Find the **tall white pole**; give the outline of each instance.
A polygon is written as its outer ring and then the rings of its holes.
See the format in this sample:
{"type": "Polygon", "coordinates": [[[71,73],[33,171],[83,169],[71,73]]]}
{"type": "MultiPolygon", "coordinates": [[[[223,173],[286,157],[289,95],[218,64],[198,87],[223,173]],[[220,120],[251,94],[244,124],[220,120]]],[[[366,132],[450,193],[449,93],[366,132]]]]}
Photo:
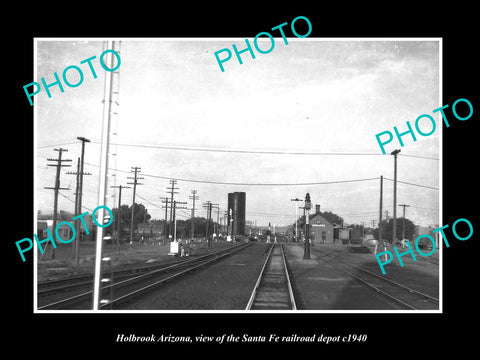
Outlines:
{"type": "MultiPolygon", "coordinates": [[[[109,143],[110,122],[111,102],[112,72],[108,71],[105,71],[104,105],[102,131],[100,169],[99,180],[98,202],[98,206],[105,206],[106,202],[107,178],[109,143]]],[[[101,269],[103,238],[103,228],[97,226],[95,266],[94,277],[93,310],[98,310],[101,290],[100,286],[101,276],[101,269]]],[[[113,68],[113,54],[109,51],[106,55],[106,66],[111,69],[113,68]]],[[[103,225],[104,223],[104,208],[100,208],[97,212],[97,222],[103,225]]],[[[107,41],[107,46],[106,50],[113,48],[113,41],[107,41]]]]}

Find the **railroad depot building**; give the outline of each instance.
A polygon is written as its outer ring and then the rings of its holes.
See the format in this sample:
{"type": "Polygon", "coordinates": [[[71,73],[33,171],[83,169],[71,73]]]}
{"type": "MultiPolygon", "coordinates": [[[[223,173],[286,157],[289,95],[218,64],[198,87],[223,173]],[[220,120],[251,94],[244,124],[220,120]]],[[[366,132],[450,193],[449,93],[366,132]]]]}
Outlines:
{"type": "Polygon", "coordinates": [[[320,212],[320,206],[316,204],[315,210],[315,214],[311,214],[309,217],[310,229],[310,238],[312,243],[317,244],[334,244],[334,227],[332,223],[331,223],[323,217],[320,212]]]}

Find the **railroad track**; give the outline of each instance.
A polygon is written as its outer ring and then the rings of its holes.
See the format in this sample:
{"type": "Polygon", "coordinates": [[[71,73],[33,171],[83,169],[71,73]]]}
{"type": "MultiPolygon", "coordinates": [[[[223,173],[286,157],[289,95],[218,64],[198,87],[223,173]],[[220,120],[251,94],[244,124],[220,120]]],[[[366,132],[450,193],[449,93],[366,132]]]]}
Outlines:
{"type": "MultiPolygon", "coordinates": [[[[80,275],[45,281],[37,283],[37,294],[40,295],[48,295],[47,294],[60,292],[82,287],[84,285],[92,286],[93,278],[93,274],[86,274],[84,275],[80,275]]],[[[132,277],[144,273],[160,269],[164,269],[170,267],[175,267],[188,262],[188,260],[183,259],[181,260],[155,265],[133,267],[129,269],[117,270],[112,272],[108,269],[103,272],[112,275],[117,280],[132,277]]]]}
{"type": "MultiPolygon", "coordinates": [[[[104,309],[111,309],[116,308],[124,302],[133,300],[134,298],[163,284],[196,269],[198,269],[243,249],[252,244],[248,243],[239,245],[229,248],[183,261],[163,265],[144,267],[122,271],[114,272],[113,278],[115,282],[102,286],[102,299],[109,299],[100,304],[99,308],[104,309]]],[[[38,306],[38,310],[52,310],[67,309],[71,310],[90,309],[92,304],[93,294],[93,290],[82,291],[66,297],[53,301],[38,306]]],[[[73,283],[56,284],[52,286],[51,282],[47,285],[40,294],[47,294],[48,292],[64,290],[68,292],[68,289],[79,288],[88,284],[92,289],[93,285],[91,275],[90,278],[86,277],[76,277],[72,279],[73,283]]],[[[104,276],[109,276],[107,272],[104,276]]]]}
{"type": "Polygon", "coordinates": [[[381,276],[359,266],[347,262],[337,256],[333,256],[330,254],[321,253],[317,248],[310,248],[318,255],[318,259],[336,267],[345,273],[372,289],[398,304],[402,308],[410,310],[434,310],[438,309],[439,302],[438,298],[424,293],[399,283],[385,276],[381,276]],[[327,261],[326,258],[334,260],[334,261],[327,261]]]}
{"type": "Polygon", "coordinates": [[[416,257],[418,262],[419,261],[419,259],[421,263],[423,261],[431,263],[435,265],[439,266],[439,260],[438,258],[434,258],[424,257],[419,256],[417,257],[416,257]]]}
{"type": "Polygon", "coordinates": [[[265,262],[259,276],[245,310],[296,310],[296,305],[282,243],[271,245],[265,262]]]}

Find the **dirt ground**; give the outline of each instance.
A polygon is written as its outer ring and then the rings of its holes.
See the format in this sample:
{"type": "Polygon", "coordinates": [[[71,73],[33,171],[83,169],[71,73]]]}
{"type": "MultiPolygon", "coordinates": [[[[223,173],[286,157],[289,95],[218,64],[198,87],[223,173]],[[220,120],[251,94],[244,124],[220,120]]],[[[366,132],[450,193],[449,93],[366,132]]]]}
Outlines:
{"type": "MultiPolygon", "coordinates": [[[[38,282],[70,276],[93,273],[94,269],[95,255],[95,242],[85,242],[80,244],[79,257],[79,264],[77,268],[74,260],[72,244],[58,244],[55,250],[55,256],[52,260],[52,248],[50,243],[43,255],[37,250],[37,280],[38,282]]],[[[134,243],[132,246],[127,243],[120,245],[118,253],[114,244],[104,244],[101,256],[110,258],[110,265],[117,269],[122,269],[131,267],[141,264],[156,262],[168,262],[175,257],[169,254],[170,250],[170,243],[155,242],[146,244],[134,243]]],[[[231,246],[231,243],[213,241],[209,250],[206,240],[197,240],[192,243],[183,243],[187,253],[192,256],[207,252],[216,249],[220,249],[226,246],[231,246]]]]}

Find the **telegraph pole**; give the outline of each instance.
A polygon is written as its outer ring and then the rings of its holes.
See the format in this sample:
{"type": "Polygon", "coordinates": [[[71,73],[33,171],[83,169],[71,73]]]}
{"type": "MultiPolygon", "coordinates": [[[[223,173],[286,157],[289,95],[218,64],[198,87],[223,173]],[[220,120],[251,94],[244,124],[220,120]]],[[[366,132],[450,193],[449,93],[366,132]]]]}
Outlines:
{"type": "MultiPolygon", "coordinates": [[[[170,188],[167,188],[168,192],[171,196],[170,202],[171,206],[173,205],[174,199],[174,194],[178,194],[179,193],[174,190],[179,190],[179,189],[175,187],[177,180],[173,179],[172,179],[168,182],[170,182],[171,186],[170,188]]],[[[173,207],[172,207],[170,213],[170,224],[172,224],[173,216],[173,207]]],[[[171,232],[169,228],[169,235],[170,233],[171,232]]],[[[171,229],[171,226],[170,227],[171,229]]]]}
{"type": "Polygon", "coordinates": [[[383,196],[383,174],[380,178],[380,196],[379,215],[379,243],[383,242],[382,241],[382,222],[383,196]]]}
{"type": "Polygon", "coordinates": [[[405,208],[411,206],[409,205],[403,204],[399,204],[399,206],[403,207],[403,225],[402,236],[402,240],[405,239],[405,208]]]}
{"type": "Polygon", "coordinates": [[[210,247],[211,241],[209,236],[210,228],[211,215],[212,209],[212,205],[217,205],[218,207],[218,204],[212,204],[211,201],[205,201],[207,202],[203,204],[203,207],[207,209],[207,215],[206,232],[206,236],[208,247],[210,247]]]}
{"type": "MultiPolygon", "coordinates": [[[[81,155],[79,181],[80,181],[79,186],[80,194],[79,192],[78,213],[75,214],[78,215],[81,213],[82,203],[83,184],[84,166],[85,141],[86,142],[90,142],[90,140],[85,138],[86,137],[78,137],[76,138],[82,142],[82,146],[81,155]]],[[[88,173],[84,175],[92,175],[88,173]]]]}
{"type": "Polygon", "coordinates": [[[131,187],[119,185],[117,186],[112,184],[111,188],[118,188],[119,190],[118,210],[117,215],[117,235],[116,246],[116,250],[117,256],[119,253],[119,248],[121,232],[121,219],[120,214],[122,191],[122,189],[130,189],[131,187]]]}
{"type": "Polygon", "coordinates": [[[211,203],[212,202],[208,201],[207,202],[203,204],[203,207],[207,209],[207,216],[206,223],[205,234],[208,246],[209,247],[210,247],[209,228],[210,219],[211,213],[211,203]]]}
{"type": "MultiPolygon", "coordinates": [[[[80,163],[80,157],[78,157],[77,164],[77,172],[66,172],[66,174],[75,175],[76,175],[76,184],[75,197],[75,201],[74,216],[78,215],[78,207],[79,187],[79,183],[80,163]]],[[[72,243],[72,256],[75,260],[76,251],[76,247],[75,242],[76,244],[77,239],[74,240],[76,241],[72,243]]],[[[78,219],[76,219],[74,223],[76,233],[77,235],[78,231],[77,225],[78,219]]]]}
{"type": "MultiPolygon", "coordinates": [[[[220,211],[219,204],[213,204],[212,207],[213,209],[217,210],[217,227],[219,224],[219,213],[220,211]]],[[[218,229],[215,230],[215,224],[213,224],[214,229],[213,233],[215,233],[218,237],[218,229]]]]}
{"type": "Polygon", "coordinates": [[[398,149],[391,152],[391,155],[394,155],[394,188],[393,219],[393,228],[392,245],[394,245],[397,239],[396,218],[396,211],[397,191],[397,156],[399,152],[400,154],[401,149],[398,149]]]}
{"type": "Polygon", "coordinates": [[[199,199],[197,195],[197,190],[191,190],[192,194],[192,195],[188,197],[193,200],[193,203],[191,211],[192,211],[191,220],[191,237],[192,243],[194,240],[195,222],[195,201],[199,199]]]}
{"type": "Polygon", "coordinates": [[[229,226],[228,222],[229,216],[228,211],[224,211],[224,222],[223,220],[224,226],[224,232],[226,229],[226,235],[228,238],[229,230],[229,226]]]}
{"type": "Polygon", "coordinates": [[[167,238],[168,240],[168,235],[169,231],[167,221],[168,221],[167,216],[168,218],[168,204],[169,200],[168,197],[165,197],[165,200],[161,200],[163,201],[161,202],[165,204],[165,215],[164,230],[164,234],[165,242],[167,238]]]}
{"type": "Polygon", "coordinates": [[[141,167],[130,167],[132,168],[131,172],[134,172],[134,177],[128,177],[126,178],[133,179],[134,179],[133,183],[126,183],[129,184],[134,185],[133,188],[133,198],[131,216],[130,237],[130,245],[134,244],[133,243],[133,239],[134,221],[134,207],[135,203],[136,187],[138,185],[143,185],[143,183],[138,183],[139,178],[140,179],[144,179],[142,177],[138,177],[137,174],[141,171],[141,167]]]}
{"type": "MultiPolygon", "coordinates": [[[[57,164],[47,164],[47,166],[54,166],[57,168],[56,171],[55,187],[45,187],[45,189],[54,189],[54,202],[53,219],[52,232],[54,232],[56,228],[57,222],[57,218],[58,196],[59,190],[69,190],[69,188],[64,188],[60,187],[60,167],[69,167],[72,165],[63,165],[62,162],[66,162],[73,161],[70,159],[62,159],[62,153],[68,151],[68,149],[59,148],[59,149],[54,148],[54,150],[59,152],[58,159],[52,159],[50,158],[46,161],[55,161],[57,164]]],[[[52,250],[51,257],[53,260],[55,257],[55,247],[52,246],[52,250]]],[[[49,243],[47,242],[43,251],[42,257],[49,243]]]]}
{"type": "Polygon", "coordinates": [[[229,225],[227,223],[227,237],[228,235],[228,226],[230,225],[230,233],[231,241],[234,242],[234,224],[233,213],[233,209],[231,208],[229,208],[229,214],[228,218],[229,222],[229,225]]]}
{"type": "Polygon", "coordinates": [[[180,202],[175,200],[174,199],[172,208],[173,212],[173,218],[174,230],[173,241],[176,242],[176,209],[186,209],[186,207],[184,206],[179,206],[176,204],[188,204],[185,202],[180,202]]]}
{"type": "MultiPolygon", "coordinates": [[[[83,172],[83,161],[79,156],[77,166],[77,172],[67,172],[67,174],[76,175],[76,182],[75,205],[75,210],[74,212],[75,216],[80,215],[82,211],[82,197],[83,179],[83,175],[93,175],[87,172],[87,173],[83,172]]],[[[72,245],[73,251],[73,255],[77,268],[79,265],[79,245],[81,237],[80,234],[80,220],[76,219],[74,224],[76,233],[75,241],[72,245]]],[[[82,156],[83,154],[83,143],[82,145],[82,156]]]]}

